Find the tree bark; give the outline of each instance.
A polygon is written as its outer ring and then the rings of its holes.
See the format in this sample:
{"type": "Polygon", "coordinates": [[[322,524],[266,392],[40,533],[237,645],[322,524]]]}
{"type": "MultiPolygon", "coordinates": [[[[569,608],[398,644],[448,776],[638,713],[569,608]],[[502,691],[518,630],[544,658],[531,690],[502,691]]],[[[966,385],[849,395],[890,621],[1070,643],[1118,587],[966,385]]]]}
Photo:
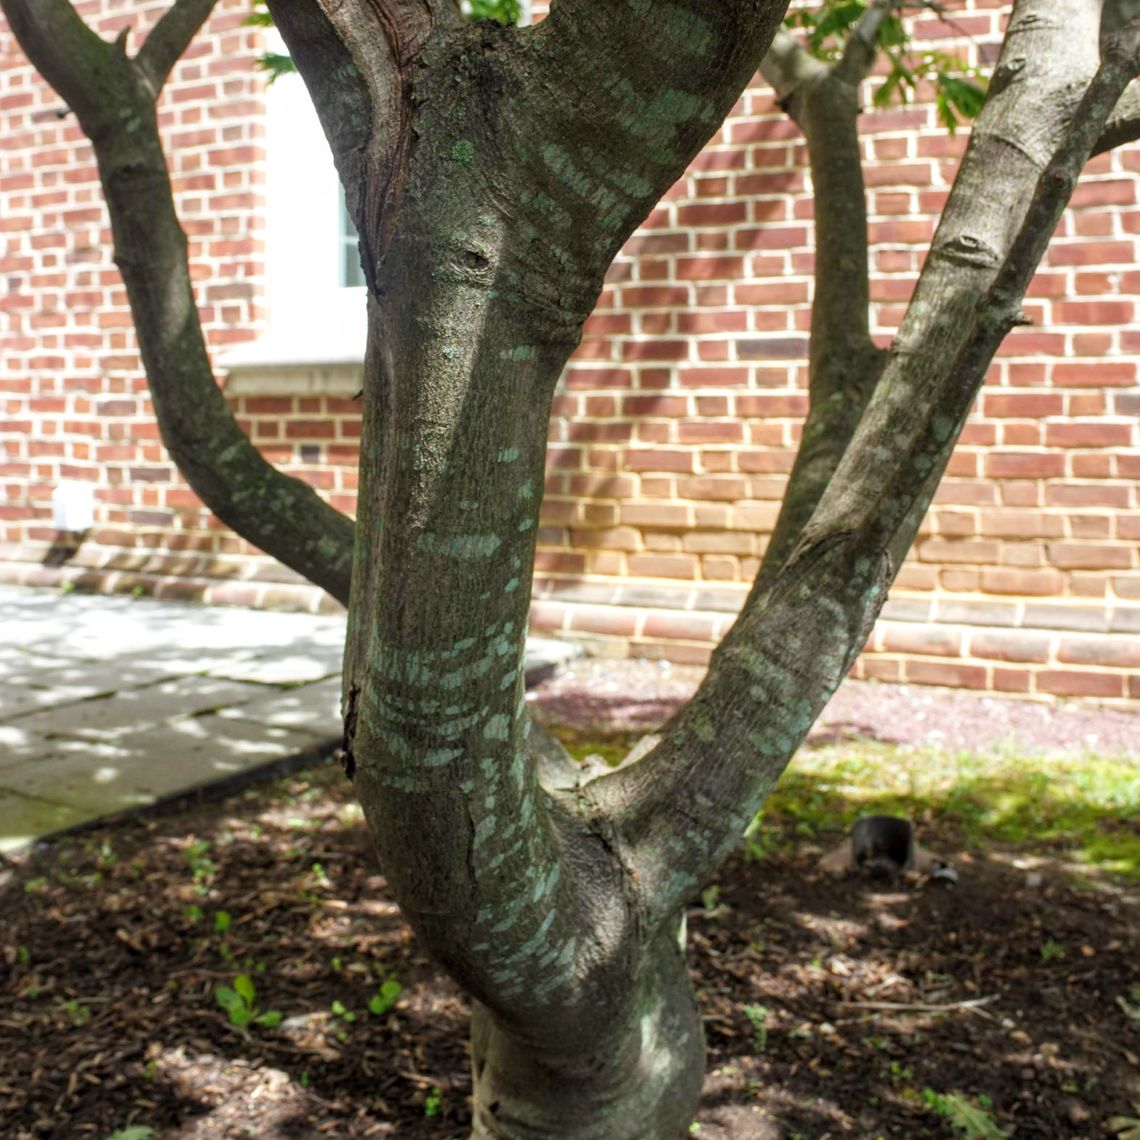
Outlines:
{"type": "MultiPolygon", "coordinates": [[[[421,940],[474,997],[475,1136],[513,1138],[564,1135],[624,1140],[684,1137],[696,1106],[703,1050],[698,1013],[670,920],[649,925],[608,827],[579,788],[543,787],[539,752],[529,742],[522,665],[551,396],[616,251],[717,126],[752,73],[775,28],[780,5],[726,4],[717,21],[704,18],[701,4],[616,6],[564,1],[537,30],[435,24],[396,115],[410,119],[411,147],[401,171],[388,170],[389,147],[368,174],[400,186],[384,217],[360,216],[373,269],[363,412],[361,489],[345,677],[350,767],[387,880],[421,940]]],[[[373,18],[367,4],[337,8],[342,27],[373,18]]],[[[401,85],[393,46],[387,89],[401,85]]]]}

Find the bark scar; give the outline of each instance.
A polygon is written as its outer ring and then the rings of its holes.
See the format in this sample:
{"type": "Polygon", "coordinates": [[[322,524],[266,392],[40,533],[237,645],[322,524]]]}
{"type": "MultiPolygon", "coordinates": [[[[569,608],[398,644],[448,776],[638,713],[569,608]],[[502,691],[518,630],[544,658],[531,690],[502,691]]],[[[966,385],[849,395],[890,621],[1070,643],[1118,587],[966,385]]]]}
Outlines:
{"type": "Polygon", "coordinates": [[[338,757],[348,779],[353,780],[356,766],[353,751],[353,747],[358,717],[358,703],[361,686],[354,684],[350,686],[346,702],[342,743],[338,757]]]}

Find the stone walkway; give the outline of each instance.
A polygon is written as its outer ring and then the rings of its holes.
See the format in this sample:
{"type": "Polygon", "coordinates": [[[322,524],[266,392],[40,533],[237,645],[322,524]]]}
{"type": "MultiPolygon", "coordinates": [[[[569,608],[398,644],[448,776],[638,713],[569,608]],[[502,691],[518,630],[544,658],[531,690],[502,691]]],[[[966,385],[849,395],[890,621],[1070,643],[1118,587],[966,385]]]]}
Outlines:
{"type": "MultiPolygon", "coordinates": [[[[109,815],[179,796],[216,783],[236,783],[263,766],[294,758],[298,764],[324,757],[340,738],[340,671],[345,629],[345,617],[208,607],[117,596],[68,594],[53,590],[0,586],[0,852],[14,850],[36,839],[109,815]]],[[[576,652],[560,643],[537,639],[527,644],[528,681],[576,652]]]]}

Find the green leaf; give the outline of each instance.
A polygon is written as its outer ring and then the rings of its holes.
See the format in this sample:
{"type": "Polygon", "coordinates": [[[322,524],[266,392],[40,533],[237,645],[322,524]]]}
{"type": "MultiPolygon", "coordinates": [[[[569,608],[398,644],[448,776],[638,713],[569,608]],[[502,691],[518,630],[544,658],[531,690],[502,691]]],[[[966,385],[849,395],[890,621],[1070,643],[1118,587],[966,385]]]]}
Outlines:
{"type": "Polygon", "coordinates": [[[389,978],[379,988],[377,994],[370,999],[368,1007],[370,1012],[377,1016],[381,1016],[390,1010],[394,1005],[403,991],[402,985],[396,980],[389,978]]]}
{"type": "Polygon", "coordinates": [[[231,922],[231,916],[228,911],[222,910],[215,913],[214,928],[215,932],[224,933],[230,928],[231,922]]]}
{"type": "Polygon", "coordinates": [[[267,52],[255,59],[256,65],[268,74],[268,83],[271,84],[284,75],[296,73],[296,66],[291,56],[285,54],[273,52],[267,52]]]}
{"type": "Polygon", "coordinates": [[[255,989],[254,984],[248,974],[240,974],[235,977],[234,988],[237,992],[249,1005],[253,1005],[255,998],[255,989]]]}
{"type": "Polygon", "coordinates": [[[283,1015],[280,1011],[274,1010],[270,1010],[257,1015],[254,1020],[256,1024],[269,1028],[275,1028],[283,1021],[283,1015]]]}
{"type": "Polygon", "coordinates": [[[472,19],[491,19],[505,25],[517,24],[520,16],[520,6],[517,0],[470,0],[470,15],[472,19]]]}
{"type": "Polygon", "coordinates": [[[923,1102],[935,1112],[949,1121],[952,1126],[965,1134],[967,1140],[1007,1140],[1009,1134],[997,1124],[989,1113],[970,1100],[956,1093],[940,1094],[929,1088],[925,1088],[922,1093],[923,1102]]]}
{"type": "Polygon", "coordinates": [[[158,1134],[153,1127],[141,1125],[134,1125],[116,1131],[108,1136],[105,1140],[155,1140],[158,1134]]]}
{"type": "Polygon", "coordinates": [[[231,1024],[237,1027],[243,1027],[248,1024],[253,1018],[253,1010],[246,1006],[228,1011],[229,1020],[231,1024]]]}
{"type": "Polygon", "coordinates": [[[842,41],[851,27],[857,22],[868,6],[860,0],[851,0],[851,2],[832,4],[818,19],[810,39],[810,45],[813,51],[818,52],[824,47],[824,41],[830,37],[835,37],[842,41]]]}
{"type": "Polygon", "coordinates": [[[215,996],[219,1005],[228,1012],[232,1013],[234,1010],[241,1009],[246,1005],[243,999],[232,989],[228,987],[220,987],[215,990],[215,996]]]}
{"type": "Polygon", "coordinates": [[[979,113],[986,97],[986,87],[980,84],[939,70],[936,76],[936,100],[940,120],[952,133],[959,124],[960,119],[972,119],[979,113]]]}

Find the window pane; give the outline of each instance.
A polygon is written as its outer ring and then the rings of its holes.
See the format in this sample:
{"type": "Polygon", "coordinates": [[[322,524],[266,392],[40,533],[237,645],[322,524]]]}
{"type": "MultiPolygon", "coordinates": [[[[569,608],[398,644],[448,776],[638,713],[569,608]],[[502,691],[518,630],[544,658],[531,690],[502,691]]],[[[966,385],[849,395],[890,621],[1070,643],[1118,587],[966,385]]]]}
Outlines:
{"type": "Polygon", "coordinates": [[[340,286],[345,287],[360,287],[366,285],[360,262],[358,247],[358,233],[346,207],[343,187],[340,187],[339,202],[341,246],[340,269],[340,286]]]}

